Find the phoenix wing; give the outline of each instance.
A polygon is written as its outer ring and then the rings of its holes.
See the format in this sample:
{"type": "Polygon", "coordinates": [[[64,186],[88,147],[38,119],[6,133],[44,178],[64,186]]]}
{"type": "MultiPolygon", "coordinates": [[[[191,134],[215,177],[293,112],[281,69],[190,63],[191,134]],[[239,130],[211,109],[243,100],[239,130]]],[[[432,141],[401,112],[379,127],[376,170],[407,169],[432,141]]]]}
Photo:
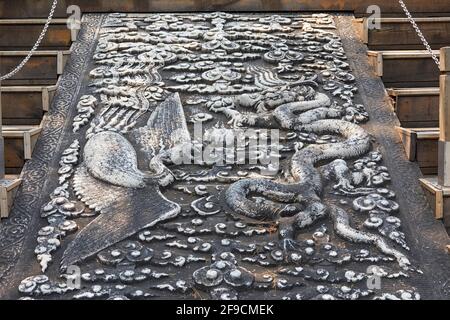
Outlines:
{"type": "Polygon", "coordinates": [[[133,235],[143,229],[154,225],[159,222],[175,217],[180,211],[179,205],[166,199],[161,193],[157,185],[149,185],[141,189],[134,189],[116,186],[101,181],[91,176],[85,165],[81,165],[76,171],[74,179],[74,190],[78,197],[92,209],[101,214],[97,217],[78,233],[74,240],[70,243],[63,256],[61,266],[64,269],[94,255],[100,251],[133,235]]]}

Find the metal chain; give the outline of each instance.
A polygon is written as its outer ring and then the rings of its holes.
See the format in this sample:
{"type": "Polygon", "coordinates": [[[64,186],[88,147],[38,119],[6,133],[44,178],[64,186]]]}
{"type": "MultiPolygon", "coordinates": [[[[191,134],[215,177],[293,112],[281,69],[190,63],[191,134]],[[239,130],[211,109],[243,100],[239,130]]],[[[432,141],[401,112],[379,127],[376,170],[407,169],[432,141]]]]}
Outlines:
{"type": "Polygon", "coordinates": [[[58,1],[59,0],[54,0],[48,17],[43,29],[36,42],[30,51],[20,64],[15,67],[12,71],[0,77],[0,81],[5,80],[12,77],[22,69],[32,56],[38,48],[44,37],[48,29],[50,23],[53,17],[58,1]]]}
{"type": "Polygon", "coordinates": [[[421,40],[423,44],[431,55],[431,56],[437,65],[440,66],[440,64],[439,60],[437,56],[432,49],[418,26],[416,22],[412,16],[403,0],[398,0],[410,23],[411,23],[415,30],[417,34],[421,40]]]}

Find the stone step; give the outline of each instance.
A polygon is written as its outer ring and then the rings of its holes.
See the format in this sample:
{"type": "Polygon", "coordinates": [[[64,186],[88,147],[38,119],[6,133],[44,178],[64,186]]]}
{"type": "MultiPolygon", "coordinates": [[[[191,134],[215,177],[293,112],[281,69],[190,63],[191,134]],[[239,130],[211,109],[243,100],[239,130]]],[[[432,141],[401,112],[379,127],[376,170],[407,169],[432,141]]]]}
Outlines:
{"type": "MultiPolygon", "coordinates": [[[[30,50],[33,46],[38,38],[44,26],[46,19],[0,19],[0,50],[30,50]]],[[[67,23],[67,19],[53,19],[50,24],[46,34],[42,41],[38,50],[68,50],[73,42],[77,40],[78,29],[69,29],[67,23]]]]}
{"type": "MultiPolygon", "coordinates": [[[[70,50],[49,50],[47,51],[39,51],[35,53],[21,71],[9,79],[2,81],[2,86],[33,85],[52,85],[56,84],[58,78],[62,73],[66,62],[71,52],[70,50]]],[[[25,57],[28,53],[28,51],[0,51],[0,72],[2,75],[6,74],[15,68],[25,57]]]]}
{"type": "Polygon", "coordinates": [[[394,104],[394,109],[400,121],[402,127],[407,128],[418,128],[422,127],[429,128],[439,126],[439,94],[440,90],[437,86],[436,88],[390,88],[386,90],[392,99],[394,104]]]}
{"type": "MultiPolygon", "coordinates": [[[[435,63],[430,54],[425,50],[391,50],[387,51],[368,51],[369,62],[376,74],[381,77],[386,87],[414,88],[423,87],[435,87],[439,86],[439,78],[440,72],[438,67],[435,63]]],[[[435,54],[439,57],[439,50],[434,50],[435,54]]]]}
{"type": "MultiPolygon", "coordinates": [[[[368,45],[369,49],[376,50],[421,50],[425,49],[422,42],[416,32],[407,18],[382,18],[376,19],[364,18],[354,19],[354,25],[362,41],[368,45]],[[380,28],[373,28],[374,24],[380,24],[380,28]]],[[[439,49],[442,47],[450,45],[450,17],[431,17],[429,18],[415,18],[416,22],[427,40],[433,49],[439,49]]]]}
{"type": "Polygon", "coordinates": [[[423,173],[427,175],[433,174],[437,174],[438,164],[438,150],[439,128],[408,128],[398,127],[397,130],[401,137],[408,160],[417,162],[423,173]]]}
{"type": "Polygon", "coordinates": [[[2,118],[4,125],[38,125],[41,123],[44,113],[48,110],[56,90],[57,86],[53,85],[54,86],[5,86],[0,88],[1,92],[2,118]]]}

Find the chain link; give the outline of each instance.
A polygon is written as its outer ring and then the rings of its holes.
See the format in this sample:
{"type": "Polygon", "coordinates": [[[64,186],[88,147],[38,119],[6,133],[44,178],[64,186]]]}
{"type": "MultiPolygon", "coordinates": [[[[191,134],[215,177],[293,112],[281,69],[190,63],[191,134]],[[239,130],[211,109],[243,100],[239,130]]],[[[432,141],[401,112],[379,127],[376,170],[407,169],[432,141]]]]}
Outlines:
{"type": "Polygon", "coordinates": [[[412,16],[403,0],[399,0],[399,2],[409,21],[411,23],[415,30],[417,34],[435,62],[438,66],[439,68],[440,64],[439,59],[430,46],[428,42],[421,31],[416,22],[412,16]]]}
{"type": "Polygon", "coordinates": [[[59,0],[54,0],[48,17],[43,29],[36,42],[30,51],[20,64],[15,67],[12,71],[0,77],[0,81],[2,81],[12,77],[22,69],[32,56],[38,48],[44,37],[47,31],[54,14],[58,1],[59,0]]]}

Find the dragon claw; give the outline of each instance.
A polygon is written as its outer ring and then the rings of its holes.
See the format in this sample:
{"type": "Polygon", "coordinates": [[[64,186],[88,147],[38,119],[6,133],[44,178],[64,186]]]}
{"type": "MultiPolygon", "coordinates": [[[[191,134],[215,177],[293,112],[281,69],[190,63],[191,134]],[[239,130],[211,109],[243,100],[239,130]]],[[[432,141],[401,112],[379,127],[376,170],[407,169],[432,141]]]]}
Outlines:
{"type": "Polygon", "coordinates": [[[298,245],[297,241],[290,239],[283,239],[281,245],[283,249],[284,252],[286,253],[290,251],[293,251],[298,250],[298,245]]]}

